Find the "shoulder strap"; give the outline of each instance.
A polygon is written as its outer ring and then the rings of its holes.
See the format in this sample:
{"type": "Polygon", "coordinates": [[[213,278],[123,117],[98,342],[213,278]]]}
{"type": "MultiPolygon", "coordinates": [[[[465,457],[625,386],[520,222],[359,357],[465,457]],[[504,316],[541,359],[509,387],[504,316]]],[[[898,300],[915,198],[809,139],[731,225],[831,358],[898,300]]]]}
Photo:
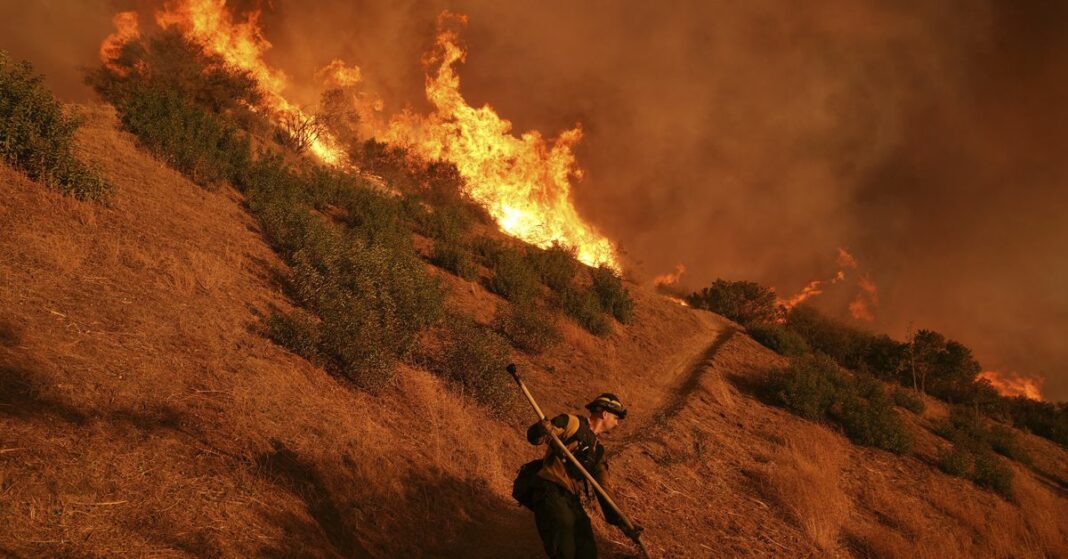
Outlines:
{"type": "Polygon", "coordinates": [[[561,440],[566,441],[575,435],[578,431],[581,425],[579,416],[568,414],[567,417],[568,420],[561,440]]]}

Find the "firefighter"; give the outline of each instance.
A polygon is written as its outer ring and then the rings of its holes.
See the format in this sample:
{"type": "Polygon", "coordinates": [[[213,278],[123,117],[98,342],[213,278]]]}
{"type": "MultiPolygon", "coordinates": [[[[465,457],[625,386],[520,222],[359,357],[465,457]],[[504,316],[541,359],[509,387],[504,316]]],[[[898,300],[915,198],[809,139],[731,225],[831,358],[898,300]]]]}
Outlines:
{"type": "MultiPolygon", "coordinates": [[[[537,472],[530,508],[534,511],[537,528],[547,554],[551,559],[593,559],[597,554],[591,522],[582,504],[582,494],[589,495],[590,490],[585,479],[575,466],[550,447],[537,472]]],[[[547,428],[551,429],[586,469],[604,487],[609,480],[609,465],[604,456],[605,450],[597,437],[614,429],[627,414],[627,410],[616,395],[609,393],[603,393],[585,406],[589,413],[588,417],[566,414],[558,415],[546,424],[538,422],[528,428],[527,437],[530,444],[541,445],[548,439],[547,428]]],[[[625,525],[612,508],[604,503],[601,496],[597,496],[606,521],[610,524],[621,527],[625,525]]],[[[632,531],[623,530],[629,537],[636,538],[643,528],[636,525],[632,531]]]]}

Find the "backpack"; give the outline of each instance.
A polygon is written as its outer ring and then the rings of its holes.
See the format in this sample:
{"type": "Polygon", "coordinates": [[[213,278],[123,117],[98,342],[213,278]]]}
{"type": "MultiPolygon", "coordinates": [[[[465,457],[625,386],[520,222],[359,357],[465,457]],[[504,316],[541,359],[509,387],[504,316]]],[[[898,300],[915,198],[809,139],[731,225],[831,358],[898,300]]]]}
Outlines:
{"type": "MultiPolygon", "coordinates": [[[[538,475],[545,462],[545,458],[538,458],[525,464],[520,467],[513,482],[512,495],[519,505],[532,509],[536,495],[536,490],[543,481],[538,475]]],[[[580,424],[578,417],[569,415],[567,424],[561,437],[565,442],[577,432],[580,424]]]]}
{"type": "Polygon", "coordinates": [[[532,510],[537,486],[539,485],[540,479],[537,474],[541,469],[545,459],[539,458],[527,463],[521,466],[513,483],[512,497],[522,506],[532,510]]]}

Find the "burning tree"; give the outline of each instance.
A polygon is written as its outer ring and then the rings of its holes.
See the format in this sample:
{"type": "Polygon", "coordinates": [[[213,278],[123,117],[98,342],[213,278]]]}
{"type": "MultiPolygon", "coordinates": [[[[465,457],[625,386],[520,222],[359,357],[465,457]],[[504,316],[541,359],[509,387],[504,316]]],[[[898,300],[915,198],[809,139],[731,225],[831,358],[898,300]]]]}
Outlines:
{"type": "Polygon", "coordinates": [[[323,128],[319,120],[316,116],[306,114],[302,112],[290,112],[281,117],[275,136],[276,141],[298,154],[302,154],[319,138],[323,128]]]}

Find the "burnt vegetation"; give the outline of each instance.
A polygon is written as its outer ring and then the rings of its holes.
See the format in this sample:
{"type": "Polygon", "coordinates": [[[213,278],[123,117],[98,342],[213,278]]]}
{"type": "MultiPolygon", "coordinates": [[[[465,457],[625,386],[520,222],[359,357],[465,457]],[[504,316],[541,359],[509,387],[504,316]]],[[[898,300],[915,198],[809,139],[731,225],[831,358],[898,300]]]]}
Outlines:
{"type": "Polygon", "coordinates": [[[425,366],[492,410],[506,410],[513,395],[500,373],[513,347],[530,354],[544,351],[561,341],[557,316],[567,314],[596,335],[610,332],[612,320],[626,322],[634,305],[618,273],[581,265],[571,251],[557,245],[544,250],[476,232],[493,220],[464,193],[462,177],[451,163],[419,161],[401,148],[355,137],[356,116],[343,111],[336,95],[324,97],[322,110],[314,116],[291,115],[276,127],[255,109],[263,98],[250,75],[231,67],[172,30],[123,44],[117,59],[88,73],[86,81],[117,109],[122,123],[152,153],[206,188],[228,183],[239,189],[267,239],[290,268],[286,288],[298,308],[269,316],[266,331],[275,342],[368,390],[378,391],[390,383],[398,363],[405,360],[425,366]],[[429,263],[466,280],[479,280],[505,300],[490,326],[449,317],[443,283],[425,264],[429,263]],[[365,174],[328,168],[300,157],[321,130],[341,131],[350,144],[349,157],[365,174]],[[438,351],[419,351],[421,336],[431,336],[438,351]],[[432,242],[432,250],[421,255],[414,243],[419,236],[432,242]]]}

